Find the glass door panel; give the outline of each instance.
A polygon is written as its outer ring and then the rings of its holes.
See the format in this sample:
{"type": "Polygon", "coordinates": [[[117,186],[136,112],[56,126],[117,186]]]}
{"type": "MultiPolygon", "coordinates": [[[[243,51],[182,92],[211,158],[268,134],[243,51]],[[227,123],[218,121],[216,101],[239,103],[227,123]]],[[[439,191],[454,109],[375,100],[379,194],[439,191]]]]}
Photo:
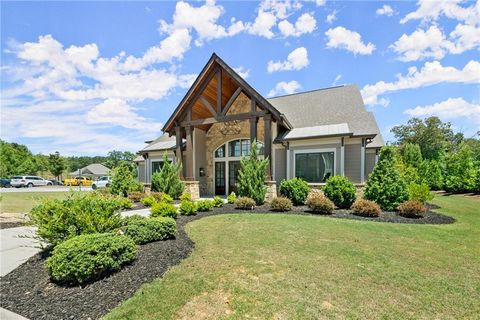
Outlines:
{"type": "Polygon", "coordinates": [[[225,162],[215,162],[215,194],[218,195],[225,195],[226,190],[225,189],[225,184],[226,186],[225,179],[225,162]]]}

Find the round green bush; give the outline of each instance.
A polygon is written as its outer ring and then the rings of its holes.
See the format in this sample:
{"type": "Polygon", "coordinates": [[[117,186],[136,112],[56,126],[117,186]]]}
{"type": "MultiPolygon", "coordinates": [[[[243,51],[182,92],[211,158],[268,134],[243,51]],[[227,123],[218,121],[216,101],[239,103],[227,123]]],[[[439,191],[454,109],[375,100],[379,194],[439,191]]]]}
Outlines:
{"type": "Polygon", "coordinates": [[[56,246],[52,254],[46,261],[46,268],[52,279],[59,282],[71,284],[80,284],[98,279],[118,270],[124,265],[133,261],[136,255],[136,247],[135,243],[130,237],[109,233],[102,233],[100,234],[89,234],[77,236],[66,241],[56,246]]]}
{"type": "Polygon", "coordinates": [[[283,180],[280,185],[279,191],[281,195],[288,198],[292,201],[293,205],[303,205],[310,191],[310,187],[307,182],[299,178],[294,178],[287,180],[283,180]]]}
{"type": "Polygon", "coordinates": [[[177,208],[172,204],[167,203],[163,202],[159,202],[152,205],[151,209],[151,217],[159,217],[157,216],[176,218],[178,214],[177,212],[177,208]]]}
{"type": "Polygon", "coordinates": [[[182,200],[180,205],[179,210],[182,215],[194,215],[198,212],[196,204],[193,201],[189,200],[182,200]]]}
{"type": "Polygon", "coordinates": [[[140,199],[141,203],[148,207],[150,207],[157,202],[155,198],[151,195],[149,195],[142,198],[140,199]]]}
{"type": "Polygon", "coordinates": [[[200,200],[195,203],[198,211],[203,212],[210,211],[214,206],[214,202],[211,200],[200,200]]]}
{"type": "Polygon", "coordinates": [[[337,207],[343,209],[349,209],[354,202],[356,198],[356,189],[354,185],[345,177],[341,176],[331,176],[326,182],[326,184],[323,190],[325,196],[329,198],[337,207]]]}
{"type": "Polygon", "coordinates": [[[224,203],[223,199],[218,196],[215,196],[213,199],[213,203],[214,207],[221,207],[225,204],[224,203]]]}
{"type": "Polygon", "coordinates": [[[150,242],[169,239],[174,238],[176,233],[176,223],[173,218],[165,217],[155,217],[157,218],[131,219],[123,229],[124,234],[130,237],[134,240],[136,244],[144,244],[150,242]]]}
{"type": "Polygon", "coordinates": [[[231,192],[230,195],[227,196],[227,202],[230,204],[234,204],[236,202],[237,198],[236,194],[233,192],[231,192]]]}

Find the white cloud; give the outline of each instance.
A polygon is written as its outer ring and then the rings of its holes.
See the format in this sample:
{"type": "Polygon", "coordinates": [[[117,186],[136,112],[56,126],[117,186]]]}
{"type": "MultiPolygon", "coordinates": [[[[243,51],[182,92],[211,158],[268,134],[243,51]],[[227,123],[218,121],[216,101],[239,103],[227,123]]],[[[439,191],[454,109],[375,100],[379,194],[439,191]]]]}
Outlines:
{"type": "Polygon", "coordinates": [[[366,55],[370,55],[375,49],[375,45],[371,44],[373,43],[364,44],[359,33],[349,30],[340,26],[335,28],[331,28],[325,32],[328,39],[327,47],[332,48],[344,49],[351,52],[355,54],[366,55]]]}
{"type": "Polygon", "coordinates": [[[326,19],[325,20],[328,24],[332,24],[334,20],[335,21],[336,20],[336,16],[337,12],[335,9],[334,11],[327,15],[326,19]]]}
{"type": "Polygon", "coordinates": [[[235,72],[239,74],[243,79],[247,79],[248,78],[250,73],[250,69],[247,69],[242,66],[235,68],[233,68],[235,72]]]}
{"type": "Polygon", "coordinates": [[[404,34],[390,47],[398,54],[401,61],[414,61],[428,58],[441,59],[448,53],[455,54],[459,54],[476,47],[480,46],[480,28],[469,25],[458,24],[455,29],[450,34],[449,40],[436,25],[430,26],[428,30],[418,29],[409,35],[404,34]]]}
{"type": "Polygon", "coordinates": [[[299,70],[308,66],[309,62],[307,49],[305,47],[301,47],[294,50],[288,55],[287,60],[283,61],[269,61],[268,64],[267,69],[269,73],[280,71],[299,70]]]}
{"type": "Polygon", "coordinates": [[[466,83],[464,84],[480,83],[480,62],[472,60],[465,65],[463,69],[459,69],[449,66],[443,67],[439,61],[426,62],[423,67],[419,70],[415,67],[409,67],[407,75],[397,75],[397,80],[393,82],[388,82],[380,81],[375,84],[364,86],[361,92],[366,104],[373,105],[381,104],[385,105],[389,102],[384,99],[378,99],[381,95],[402,90],[418,88],[443,83],[466,83]]]}
{"type": "Polygon", "coordinates": [[[312,13],[304,13],[299,17],[294,25],[287,20],[282,20],[278,25],[279,30],[285,37],[292,36],[298,37],[304,34],[313,32],[316,27],[316,21],[312,13]]]}
{"type": "Polygon", "coordinates": [[[277,83],[277,85],[271,90],[269,92],[267,96],[271,97],[283,94],[291,94],[297,92],[297,90],[301,88],[301,86],[297,81],[293,80],[289,82],[284,82],[284,81],[277,83]]]}
{"type": "Polygon", "coordinates": [[[436,20],[442,16],[464,22],[471,25],[476,24],[480,21],[480,2],[478,1],[473,5],[466,7],[458,5],[464,1],[460,0],[438,0],[434,1],[428,0],[419,0],[417,3],[417,10],[409,13],[399,22],[403,24],[411,20],[418,20],[429,21],[436,20]]]}
{"type": "Polygon", "coordinates": [[[247,28],[248,33],[265,37],[265,38],[269,39],[273,38],[274,34],[271,29],[276,25],[277,18],[273,13],[267,12],[260,10],[253,24],[249,24],[247,28]]]}
{"type": "Polygon", "coordinates": [[[326,4],[326,0],[317,0],[315,1],[317,6],[324,6],[326,4]]]}
{"type": "Polygon", "coordinates": [[[289,16],[294,12],[302,8],[302,3],[298,0],[265,0],[260,3],[259,9],[262,11],[268,11],[275,15],[279,19],[285,19],[289,16]]]}
{"type": "Polygon", "coordinates": [[[441,102],[435,103],[431,105],[423,106],[417,106],[417,107],[405,110],[405,113],[413,117],[420,117],[437,116],[443,120],[447,120],[459,118],[465,118],[480,125],[480,104],[476,104],[467,102],[463,98],[459,97],[460,98],[450,98],[441,102]]]}
{"type": "Polygon", "coordinates": [[[390,5],[388,5],[384,4],[382,7],[377,9],[376,12],[377,15],[381,15],[392,16],[396,13],[390,5]]]}

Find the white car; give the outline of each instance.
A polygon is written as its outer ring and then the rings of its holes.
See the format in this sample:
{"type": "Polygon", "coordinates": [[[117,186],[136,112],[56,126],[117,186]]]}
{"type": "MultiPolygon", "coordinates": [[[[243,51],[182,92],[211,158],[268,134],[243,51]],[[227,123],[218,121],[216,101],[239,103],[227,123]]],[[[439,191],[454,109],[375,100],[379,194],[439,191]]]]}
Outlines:
{"type": "Polygon", "coordinates": [[[99,179],[92,183],[92,189],[94,190],[98,188],[105,188],[109,187],[110,181],[111,183],[111,178],[108,176],[103,176],[99,178],[99,179]]]}
{"type": "Polygon", "coordinates": [[[45,186],[49,186],[54,184],[51,181],[44,179],[38,176],[13,176],[10,183],[12,187],[24,187],[45,186]]]}

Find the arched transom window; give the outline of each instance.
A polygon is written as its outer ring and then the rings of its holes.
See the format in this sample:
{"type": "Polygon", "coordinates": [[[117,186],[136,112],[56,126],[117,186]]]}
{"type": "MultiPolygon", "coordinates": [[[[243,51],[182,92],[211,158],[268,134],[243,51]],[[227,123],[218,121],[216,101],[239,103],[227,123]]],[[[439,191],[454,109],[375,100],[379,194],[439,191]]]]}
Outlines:
{"type": "MultiPolygon", "coordinates": [[[[247,156],[250,154],[251,144],[249,139],[238,139],[227,142],[215,150],[215,158],[239,158],[243,156],[247,156]]],[[[263,157],[264,153],[264,144],[259,141],[257,143],[258,155],[263,157]]]]}

